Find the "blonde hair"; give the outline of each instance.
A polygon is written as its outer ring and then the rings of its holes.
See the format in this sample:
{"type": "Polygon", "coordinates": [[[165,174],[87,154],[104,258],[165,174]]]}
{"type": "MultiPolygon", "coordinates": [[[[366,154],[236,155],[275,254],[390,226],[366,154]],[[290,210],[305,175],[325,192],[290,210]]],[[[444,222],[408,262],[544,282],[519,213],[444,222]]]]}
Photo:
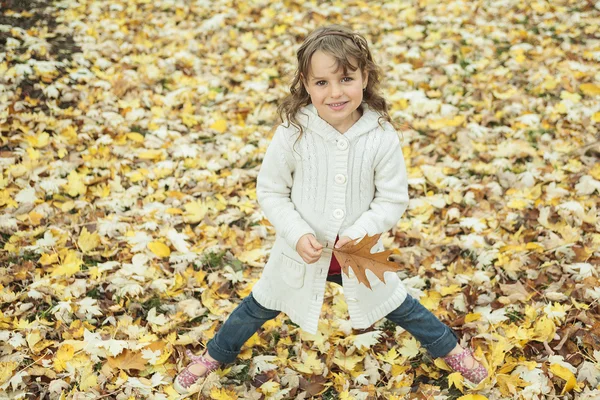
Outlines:
{"type": "Polygon", "coordinates": [[[363,101],[367,103],[370,108],[380,113],[382,118],[394,126],[388,112],[388,107],[386,102],[379,92],[381,71],[373,60],[367,41],[362,35],[358,34],[343,26],[337,25],[331,25],[316,29],[309,34],[297,51],[297,59],[298,65],[290,89],[290,94],[284,98],[278,107],[278,111],[281,121],[292,125],[299,130],[299,138],[304,131],[297,118],[297,113],[303,107],[312,103],[303,81],[303,77],[308,77],[311,59],[314,53],[319,50],[330,55],[336,59],[338,67],[342,67],[345,75],[349,70],[354,71],[359,68],[362,74],[368,73],[368,79],[366,88],[363,93],[363,101]],[[359,65],[354,65],[353,61],[359,65]]]}

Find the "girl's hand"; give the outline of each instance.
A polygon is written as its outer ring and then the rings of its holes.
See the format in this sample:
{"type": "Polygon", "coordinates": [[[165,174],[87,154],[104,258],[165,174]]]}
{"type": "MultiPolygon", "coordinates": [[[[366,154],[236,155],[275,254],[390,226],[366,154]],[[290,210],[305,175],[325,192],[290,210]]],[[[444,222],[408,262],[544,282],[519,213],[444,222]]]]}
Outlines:
{"type": "Polygon", "coordinates": [[[323,247],[317,240],[314,235],[310,234],[306,234],[299,239],[297,243],[296,250],[302,258],[307,264],[312,264],[319,260],[321,256],[323,247]]]}
{"type": "Polygon", "coordinates": [[[340,248],[346,244],[346,243],[354,241],[350,237],[344,236],[340,238],[335,245],[336,250],[337,249],[340,248]]]}

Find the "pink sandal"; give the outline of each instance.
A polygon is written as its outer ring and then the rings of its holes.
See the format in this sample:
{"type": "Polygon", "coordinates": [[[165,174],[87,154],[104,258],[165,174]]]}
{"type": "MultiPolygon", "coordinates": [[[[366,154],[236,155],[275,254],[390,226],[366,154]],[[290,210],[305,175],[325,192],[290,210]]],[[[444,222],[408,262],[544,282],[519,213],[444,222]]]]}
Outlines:
{"type": "Polygon", "coordinates": [[[200,379],[208,375],[215,370],[218,369],[221,363],[217,361],[211,361],[202,356],[196,356],[190,351],[186,349],[186,355],[191,359],[191,363],[187,365],[185,369],[175,378],[173,386],[178,393],[183,394],[188,393],[190,387],[200,379]],[[206,371],[201,375],[196,375],[190,371],[190,366],[200,364],[206,368],[206,371]]]}
{"type": "Polygon", "coordinates": [[[477,360],[474,357],[471,348],[466,348],[462,352],[455,355],[450,355],[443,358],[450,368],[462,374],[464,378],[475,384],[478,384],[485,379],[488,375],[486,368],[477,360]],[[464,359],[468,356],[474,359],[477,364],[478,365],[468,369],[464,363],[464,359]]]}

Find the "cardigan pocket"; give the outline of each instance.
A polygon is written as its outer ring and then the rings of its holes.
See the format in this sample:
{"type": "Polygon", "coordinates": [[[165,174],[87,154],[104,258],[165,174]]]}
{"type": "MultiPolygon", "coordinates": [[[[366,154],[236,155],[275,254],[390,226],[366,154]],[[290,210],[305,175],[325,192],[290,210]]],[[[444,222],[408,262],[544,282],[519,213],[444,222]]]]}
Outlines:
{"type": "Polygon", "coordinates": [[[281,276],[284,282],[289,286],[297,289],[302,288],[304,284],[305,270],[305,264],[297,261],[282,253],[281,256],[281,261],[282,265],[281,272],[281,276]]]}

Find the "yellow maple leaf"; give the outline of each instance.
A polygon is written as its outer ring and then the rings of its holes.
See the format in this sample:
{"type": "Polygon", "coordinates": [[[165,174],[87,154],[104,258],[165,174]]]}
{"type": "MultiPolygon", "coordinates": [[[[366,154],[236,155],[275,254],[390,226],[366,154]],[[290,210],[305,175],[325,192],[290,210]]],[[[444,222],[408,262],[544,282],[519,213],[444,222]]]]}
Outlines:
{"type": "Polygon", "coordinates": [[[337,349],[335,356],[332,360],[334,363],[347,372],[351,372],[355,369],[356,365],[364,359],[365,355],[353,354],[355,355],[347,356],[345,355],[338,350],[337,349]]]}
{"type": "Polygon", "coordinates": [[[63,372],[66,368],[66,363],[72,359],[74,355],[75,350],[73,346],[69,344],[62,344],[59,348],[54,358],[54,368],[56,372],[63,372]]]}
{"type": "Polygon", "coordinates": [[[270,380],[262,384],[258,390],[260,392],[267,396],[269,396],[275,394],[280,388],[280,384],[271,380],[270,380]]]}
{"type": "Polygon", "coordinates": [[[52,276],[57,276],[64,275],[69,277],[80,271],[80,268],[83,262],[75,251],[68,250],[62,261],[52,272],[52,276]]]}
{"type": "Polygon", "coordinates": [[[44,253],[40,258],[38,261],[41,265],[45,266],[53,264],[57,262],[58,260],[58,254],[54,253],[55,254],[48,254],[44,253]]]}
{"type": "Polygon", "coordinates": [[[220,133],[224,133],[226,131],[227,127],[227,121],[223,119],[222,119],[215,121],[209,128],[216,131],[220,133]]]}
{"type": "Polygon", "coordinates": [[[487,400],[489,399],[485,396],[478,394],[470,394],[459,397],[457,400],[487,400]]]}
{"type": "Polygon", "coordinates": [[[0,362],[0,384],[2,384],[6,382],[12,377],[13,373],[17,368],[19,363],[15,362],[11,361],[12,362],[0,362]]]}
{"type": "Polygon", "coordinates": [[[458,389],[463,393],[464,393],[464,389],[463,382],[464,378],[459,372],[455,372],[448,375],[448,379],[449,387],[454,386],[458,389]]]}
{"type": "Polygon", "coordinates": [[[42,132],[42,133],[35,135],[31,135],[25,136],[26,141],[32,146],[38,148],[42,148],[48,145],[50,137],[48,133],[46,132],[42,132]]]}
{"type": "Polygon", "coordinates": [[[213,387],[210,392],[210,398],[214,400],[237,400],[238,398],[237,394],[232,390],[224,388],[221,388],[213,387]]]}
{"type": "Polygon", "coordinates": [[[414,337],[403,339],[402,343],[402,347],[399,349],[399,353],[406,358],[410,359],[418,355],[420,351],[420,347],[418,343],[414,337]]]}
{"type": "Polygon", "coordinates": [[[291,363],[298,371],[309,374],[321,374],[323,371],[323,365],[320,359],[318,359],[317,352],[308,350],[302,353],[301,358],[302,362],[298,363],[291,363]]]}
{"type": "Polygon", "coordinates": [[[87,228],[83,227],[80,234],[77,244],[84,254],[89,252],[94,249],[100,245],[100,236],[96,232],[92,233],[88,232],[87,228]]]}
{"type": "Polygon", "coordinates": [[[201,200],[197,200],[199,201],[184,204],[185,212],[183,219],[185,223],[197,223],[201,221],[209,210],[209,206],[201,200]]]}
{"type": "Polygon", "coordinates": [[[556,331],[556,326],[552,319],[545,316],[543,316],[535,322],[533,329],[534,335],[530,338],[533,340],[543,342],[545,341],[550,342],[554,338],[556,331]]]}
{"type": "Polygon", "coordinates": [[[171,252],[169,247],[163,243],[159,241],[153,241],[147,245],[148,248],[152,253],[161,258],[170,256],[171,252]]]}
{"type": "Polygon", "coordinates": [[[441,294],[434,290],[426,291],[425,296],[423,296],[420,300],[421,304],[425,307],[431,311],[436,310],[438,307],[439,303],[441,300],[441,294]]]}
{"type": "Polygon", "coordinates": [[[64,187],[67,194],[72,197],[76,197],[79,195],[84,195],[87,191],[87,187],[83,180],[83,175],[78,174],[77,172],[73,170],[69,174],[67,179],[67,183],[64,187]]]}

